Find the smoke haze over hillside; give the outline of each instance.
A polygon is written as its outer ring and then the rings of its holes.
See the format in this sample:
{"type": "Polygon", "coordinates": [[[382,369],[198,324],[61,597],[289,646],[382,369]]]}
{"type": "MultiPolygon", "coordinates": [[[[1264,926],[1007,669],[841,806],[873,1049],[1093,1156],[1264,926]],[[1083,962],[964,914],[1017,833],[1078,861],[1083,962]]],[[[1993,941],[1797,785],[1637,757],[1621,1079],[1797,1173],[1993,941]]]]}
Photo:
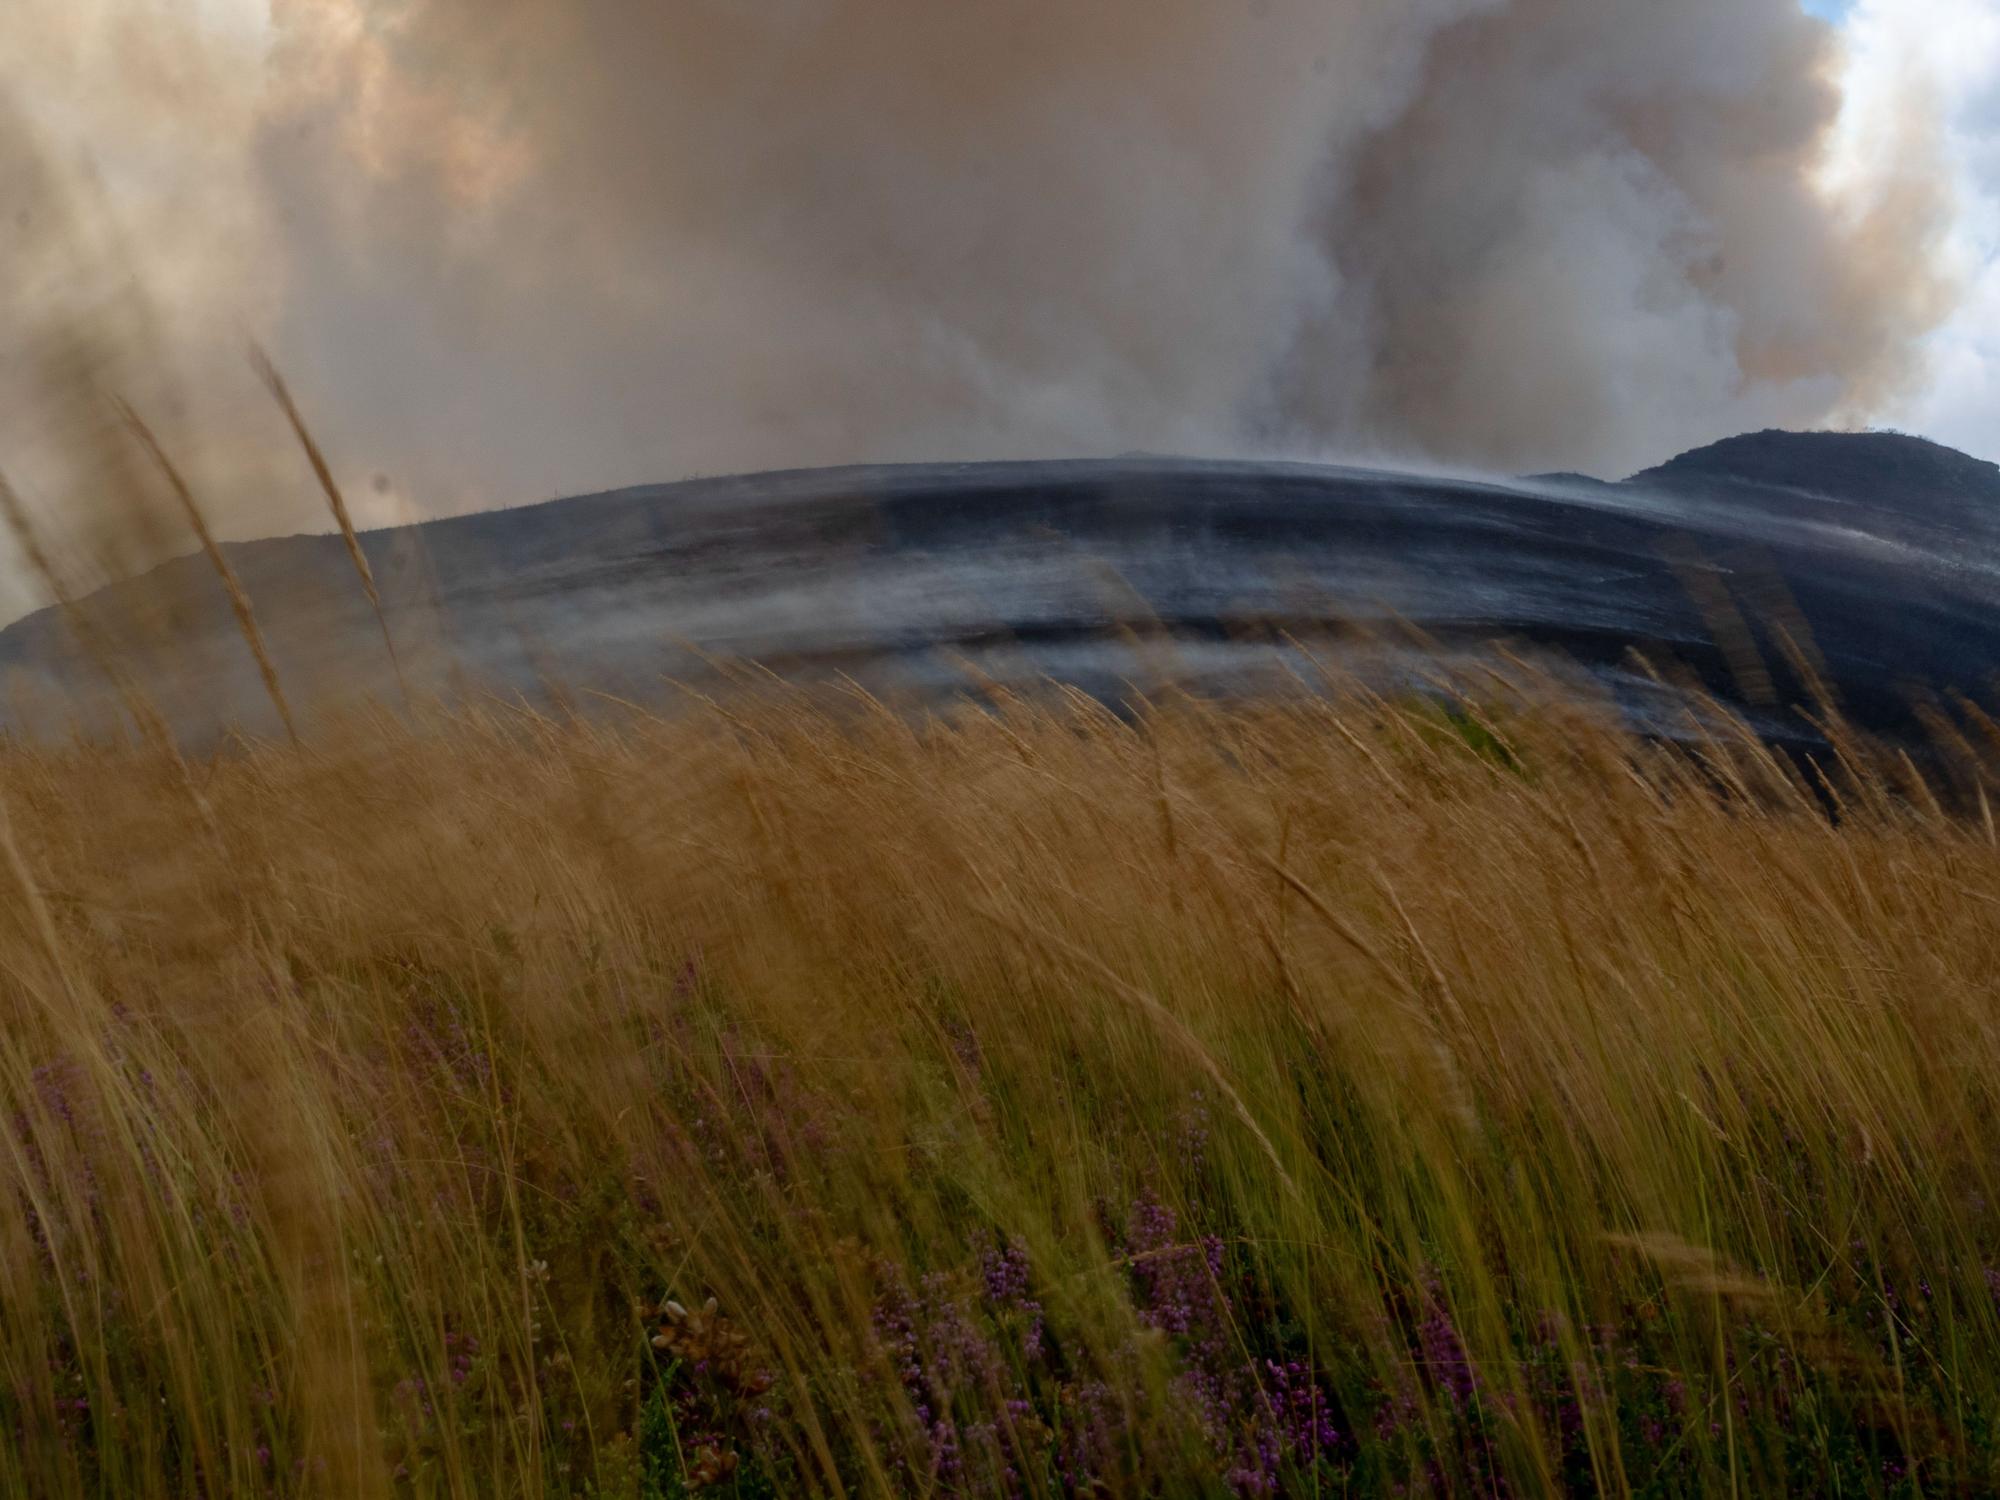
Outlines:
{"type": "Polygon", "coordinates": [[[240,360],[246,336],[270,341],[372,521],[701,471],[838,462],[1156,450],[1405,456],[1461,465],[1627,471],[1734,430],[1866,420],[1912,386],[1921,341],[1952,305],[1938,248],[1951,208],[1934,125],[1909,97],[1899,138],[1864,172],[1828,170],[1842,102],[1836,32],[1784,0],[1033,0],[946,6],[934,0],[582,0],[271,0],[16,0],[4,22],[6,264],[0,331],[8,346],[7,459],[58,499],[78,481],[48,434],[91,382],[115,371],[179,420],[228,530],[314,524],[309,484],[240,360]],[[45,358],[19,354],[26,336],[89,343],[50,396],[45,358]]]}

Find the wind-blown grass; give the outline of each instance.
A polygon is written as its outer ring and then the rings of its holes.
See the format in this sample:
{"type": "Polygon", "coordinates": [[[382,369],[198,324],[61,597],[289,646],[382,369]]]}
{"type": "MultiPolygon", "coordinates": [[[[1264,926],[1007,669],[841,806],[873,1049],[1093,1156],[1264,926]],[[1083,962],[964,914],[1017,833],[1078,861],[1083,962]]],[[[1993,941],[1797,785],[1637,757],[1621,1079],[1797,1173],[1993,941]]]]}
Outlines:
{"type": "MultiPolygon", "coordinates": [[[[0,757],[9,828],[0,919],[0,1178],[0,1491],[44,1495],[1164,1494],[1990,1492],[2000,1399],[2000,859],[1990,829],[1856,763],[1812,795],[1747,743],[1650,749],[1561,706],[1520,707],[1501,691],[1457,721],[1364,698],[1254,711],[1177,703],[1123,721],[1079,700],[935,723],[769,702],[596,725],[497,711],[361,724],[192,764],[156,747],[10,747],[0,757]]],[[[1976,806],[1983,770],[1966,759],[1955,806],[1976,806]]]]}

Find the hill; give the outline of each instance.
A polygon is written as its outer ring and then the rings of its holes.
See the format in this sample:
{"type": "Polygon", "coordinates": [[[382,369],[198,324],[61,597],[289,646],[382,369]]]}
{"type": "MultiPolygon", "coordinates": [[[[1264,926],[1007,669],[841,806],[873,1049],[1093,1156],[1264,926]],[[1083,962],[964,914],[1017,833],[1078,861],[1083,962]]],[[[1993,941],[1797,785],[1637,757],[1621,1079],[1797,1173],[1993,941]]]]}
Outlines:
{"type": "MultiPolygon", "coordinates": [[[[418,687],[663,697],[665,680],[711,677],[719,659],[750,659],[804,681],[850,676],[881,692],[934,699],[987,679],[1020,684],[1051,678],[1115,699],[1139,669],[1124,633],[1134,621],[1175,641],[1174,673],[1204,689],[1233,693],[1282,687],[1310,666],[1286,638],[1390,637],[1387,671],[1415,680],[1442,659],[1500,638],[1563,652],[1644,719],[1672,709],[1630,654],[1686,669],[1781,736],[1804,731],[1795,709],[1811,695],[1786,661],[1802,653],[1864,724],[1910,729],[1912,697],[1983,693],[2000,648],[2000,470],[1938,446],[1892,435],[1762,433],[1728,440],[1613,485],[1568,475],[1498,483],[1308,464],[1153,458],[803,470],[645,487],[371,533],[364,539],[408,673],[418,687]]],[[[184,558],[103,591],[90,602],[179,725],[198,736],[237,720],[270,731],[261,686],[215,581],[200,558],[184,558]]],[[[258,610],[281,675],[295,698],[320,703],[397,691],[378,632],[337,538],[306,535],[226,548],[258,610]]],[[[0,631],[0,666],[13,682],[16,725],[55,726],[103,678],[47,610],[0,631]]]]}

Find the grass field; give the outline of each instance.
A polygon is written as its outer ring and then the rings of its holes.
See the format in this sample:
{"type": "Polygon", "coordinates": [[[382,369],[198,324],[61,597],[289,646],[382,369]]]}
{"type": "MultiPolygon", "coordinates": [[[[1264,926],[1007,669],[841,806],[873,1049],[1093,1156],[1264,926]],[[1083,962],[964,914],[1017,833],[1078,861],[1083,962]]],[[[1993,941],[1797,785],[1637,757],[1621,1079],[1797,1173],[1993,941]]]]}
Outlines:
{"type": "Polygon", "coordinates": [[[0,1491],[57,1495],[744,1495],[1989,1493],[2000,1486],[2000,868],[1978,752],[1961,742],[1936,800],[1905,763],[1855,754],[1812,790],[1741,738],[1667,752],[1496,678],[1480,709],[1453,716],[1359,696],[1257,711],[1167,701],[1122,719],[1075,699],[929,722],[791,697],[578,723],[503,709],[356,722],[190,761],[160,743],[2,749],[0,1121],[0,1491]]]}

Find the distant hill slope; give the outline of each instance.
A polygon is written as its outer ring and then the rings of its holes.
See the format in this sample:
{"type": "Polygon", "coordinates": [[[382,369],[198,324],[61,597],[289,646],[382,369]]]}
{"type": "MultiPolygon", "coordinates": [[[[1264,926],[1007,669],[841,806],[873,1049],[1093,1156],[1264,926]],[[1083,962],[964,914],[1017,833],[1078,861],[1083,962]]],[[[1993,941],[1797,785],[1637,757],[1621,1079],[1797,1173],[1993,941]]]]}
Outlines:
{"type": "Polygon", "coordinates": [[[1864,524],[1897,534],[1918,533],[1934,540],[1962,531],[1988,540],[2000,534],[2000,467],[1919,437],[1890,433],[1798,433],[1770,430],[1732,438],[1682,455],[1633,477],[1630,483],[1678,493],[1720,497],[1736,504],[1750,503],[1803,515],[1833,507],[1865,516],[1864,524]]]}
{"type": "MultiPolygon", "coordinates": [[[[548,684],[658,700],[668,679],[703,679],[717,656],[751,658],[803,680],[847,674],[878,690],[933,698],[962,691],[975,674],[1018,683],[1053,678],[1113,697],[1161,658],[1134,661],[1118,627],[1136,618],[1174,638],[1176,671],[1208,691],[1247,692],[1292,686],[1311,664],[1282,639],[1336,625],[1421,633],[1447,655],[1499,638],[1556,648],[1645,715],[1669,706],[1628,655],[1682,665],[1745,706],[1772,735],[1806,733],[1774,620],[1803,645],[1857,719],[1881,728],[1911,728],[1913,696],[1988,693],[2000,650],[2000,470],[1927,442],[1891,435],[1761,433],[1729,440],[1615,484],[1570,475],[1494,483],[1307,464],[1151,458],[792,471],[646,487],[372,533],[364,538],[409,675],[419,687],[543,694],[548,684]]],[[[144,678],[183,729],[200,736],[230,722],[272,730],[257,677],[204,562],[186,557],[96,595],[90,606],[133,650],[144,678]]],[[[292,696],[315,705],[396,693],[380,639],[338,539],[311,535],[230,546],[292,696]]],[[[47,610],[0,631],[15,728],[56,729],[103,681],[47,610]]]]}

